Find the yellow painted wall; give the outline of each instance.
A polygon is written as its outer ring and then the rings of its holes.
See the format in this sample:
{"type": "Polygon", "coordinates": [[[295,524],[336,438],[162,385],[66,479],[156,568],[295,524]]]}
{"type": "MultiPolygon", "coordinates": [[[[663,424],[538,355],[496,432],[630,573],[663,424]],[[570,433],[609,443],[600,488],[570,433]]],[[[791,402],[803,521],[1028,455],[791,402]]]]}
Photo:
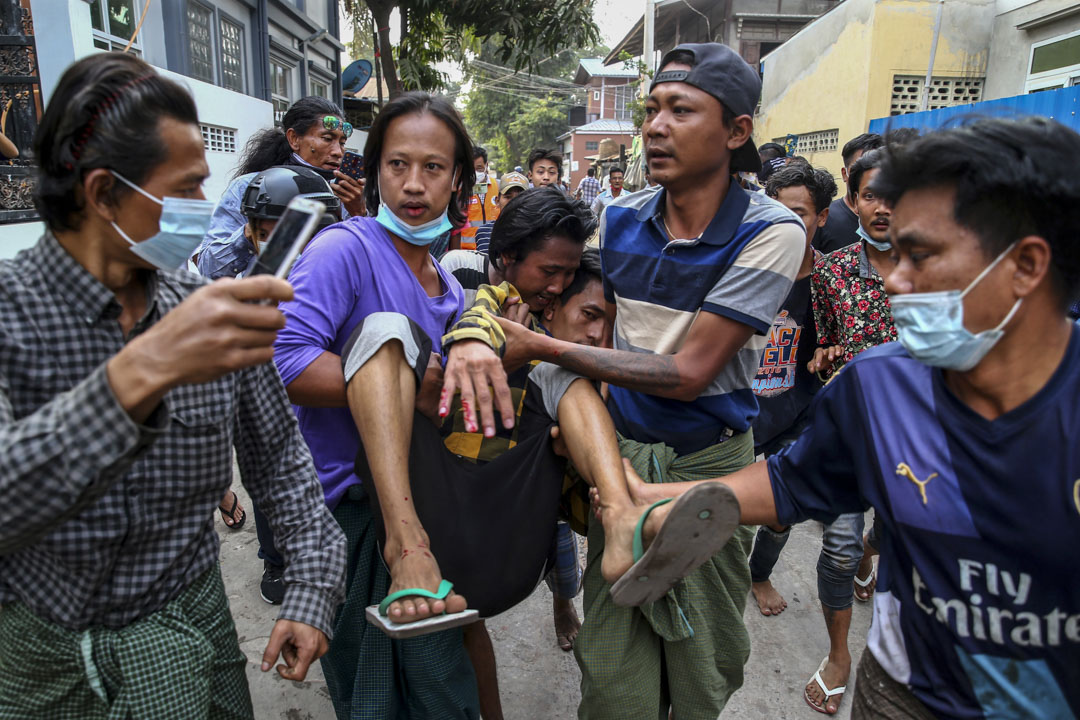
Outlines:
{"type": "MultiPolygon", "coordinates": [[[[851,138],[865,131],[871,119],[889,116],[894,75],[925,75],[938,3],[922,0],[848,0],[777,49],[766,59],[762,104],[756,121],[755,138],[760,144],[791,133],[799,134],[838,128],[838,150],[807,155],[812,164],[831,170],[839,181],[842,164],[840,149],[851,138]]],[[[938,77],[985,75],[993,12],[993,2],[947,2],[945,6],[933,74],[938,77]]]]}

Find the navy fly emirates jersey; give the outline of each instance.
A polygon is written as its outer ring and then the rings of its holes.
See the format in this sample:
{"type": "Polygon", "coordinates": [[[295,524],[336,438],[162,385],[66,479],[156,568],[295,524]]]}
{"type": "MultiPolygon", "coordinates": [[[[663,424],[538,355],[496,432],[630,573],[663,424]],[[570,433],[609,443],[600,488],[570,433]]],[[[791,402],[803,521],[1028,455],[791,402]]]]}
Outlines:
{"type": "Polygon", "coordinates": [[[1072,718],[1080,716],[1080,577],[1075,552],[1080,542],[1080,329],[1075,326],[1064,361],[1044,388],[1025,404],[990,422],[959,401],[945,386],[942,372],[913,361],[898,342],[863,351],[817,395],[811,409],[811,426],[792,447],[770,459],[768,467],[780,522],[787,525],[810,517],[827,523],[841,513],[861,511],[872,504],[885,526],[868,648],[893,679],[906,684],[936,716],[964,718],[1072,718]]]}

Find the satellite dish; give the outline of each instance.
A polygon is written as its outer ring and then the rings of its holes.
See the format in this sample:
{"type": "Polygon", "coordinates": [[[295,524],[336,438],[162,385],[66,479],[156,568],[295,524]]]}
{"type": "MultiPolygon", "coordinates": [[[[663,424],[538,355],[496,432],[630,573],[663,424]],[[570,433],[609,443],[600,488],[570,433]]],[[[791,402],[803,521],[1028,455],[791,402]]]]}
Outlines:
{"type": "Polygon", "coordinates": [[[366,59],[359,59],[349,64],[342,73],[342,87],[344,92],[355,93],[360,91],[372,76],[373,70],[373,66],[372,62],[366,59]]]}

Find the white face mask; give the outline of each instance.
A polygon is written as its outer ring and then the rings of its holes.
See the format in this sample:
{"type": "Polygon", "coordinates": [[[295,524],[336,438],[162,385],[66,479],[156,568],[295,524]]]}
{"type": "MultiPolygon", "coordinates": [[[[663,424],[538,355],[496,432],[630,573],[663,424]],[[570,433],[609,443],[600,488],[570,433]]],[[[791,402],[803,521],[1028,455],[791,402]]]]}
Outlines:
{"type": "MultiPolygon", "coordinates": [[[[427,246],[454,228],[448,217],[449,204],[438,217],[419,225],[410,224],[396,215],[382,198],[380,180],[379,189],[380,202],[376,217],[376,222],[383,226],[387,231],[411,244],[419,246],[427,246]]],[[[451,189],[457,185],[457,172],[455,171],[451,184],[451,189]]]]}
{"type": "Polygon", "coordinates": [[[184,267],[190,257],[200,244],[210,224],[215,204],[209,200],[189,199],[173,197],[157,198],[115,171],[111,171],[114,176],[133,189],[162,207],[158,233],[140,242],[133,241],[115,222],[110,223],[114,230],[132,246],[131,252],[163,271],[173,271],[184,267]]]}
{"type": "Polygon", "coordinates": [[[862,226],[861,221],[856,231],[858,236],[879,251],[884,252],[890,250],[892,247],[890,240],[879,241],[872,238],[869,234],[862,226]]]}
{"type": "Polygon", "coordinates": [[[475,182],[477,185],[486,184],[488,181],[488,174],[486,170],[482,172],[476,172],[476,178],[475,182]]]}
{"type": "Polygon", "coordinates": [[[975,367],[1004,335],[1004,328],[1014,316],[1023,301],[1018,298],[1010,311],[996,327],[973,335],[963,324],[963,298],[1015,247],[1014,242],[976,277],[963,291],[955,290],[927,293],[911,293],[889,297],[894,322],[901,343],[913,358],[924,364],[963,372],[975,367]]]}

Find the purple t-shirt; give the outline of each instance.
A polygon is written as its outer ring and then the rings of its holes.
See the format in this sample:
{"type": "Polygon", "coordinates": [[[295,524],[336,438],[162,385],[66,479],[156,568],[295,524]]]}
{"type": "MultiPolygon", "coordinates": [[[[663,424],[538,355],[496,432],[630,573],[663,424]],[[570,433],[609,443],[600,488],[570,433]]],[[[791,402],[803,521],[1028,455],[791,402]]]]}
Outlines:
{"type": "MultiPolygon", "coordinates": [[[[280,306],[287,320],[275,343],[275,362],[284,383],[288,385],[325,351],[340,355],[353,330],[365,317],[376,312],[396,312],[407,316],[419,325],[432,340],[433,351],[440,352],[442,336],[463,311],[464,294],[458,281],[434,262],[445,292],[438,297],[429,297],[395,247],[390,235],[372,218],[353,217],[322,232],[305,248],[288,277],[295,290],[295,299],[280,306]]],[[[348,408],[318,408],[294,406],[303,435],[310,448],[329,508],[334,509],[350,486],[361,482],[352,470],[361,441],[348,408]]]]}

